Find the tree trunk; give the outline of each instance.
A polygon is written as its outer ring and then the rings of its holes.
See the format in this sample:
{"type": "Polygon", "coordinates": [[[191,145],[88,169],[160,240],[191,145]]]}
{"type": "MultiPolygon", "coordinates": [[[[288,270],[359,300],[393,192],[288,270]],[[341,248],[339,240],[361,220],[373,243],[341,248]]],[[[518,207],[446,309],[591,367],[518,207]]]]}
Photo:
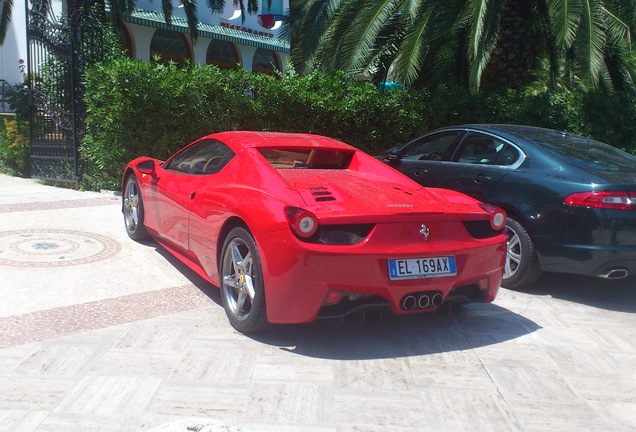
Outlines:
{"type": "Polygon", "coordinates": [[[532,27],[532,19],[534,0],[509,0],[502,8],[500,18],[500,30],[497,43],[482,77],[482,85],[490,86],[495,85],[511,88],[518,88],[527,83],[529,70],[536,53],[540,48],[537,44],[541,39],[539,35],[535,33],[532,27]]]}

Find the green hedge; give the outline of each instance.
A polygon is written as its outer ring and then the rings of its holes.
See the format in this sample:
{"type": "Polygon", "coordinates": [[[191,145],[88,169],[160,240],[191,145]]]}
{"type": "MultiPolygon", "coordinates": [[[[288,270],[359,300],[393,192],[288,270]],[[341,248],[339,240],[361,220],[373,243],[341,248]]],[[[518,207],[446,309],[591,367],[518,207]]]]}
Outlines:
{"type": "Polygon", "coordinates": [[[315,133],[335,137],[373,154],[378,154],[435,127],[466,123],[520,123],[560,129],[593,137],[630,151],[636,150],[636,100],[633,96],[561,91],[528,96],[521,91],[506,91],[472,95],[463,89],[441,88],[429,92],[397,90],[380,93],[370,84],[353,79],[342,73],[330,75],[315,73],[300,78],[292,71],[282,78],[236,70],[222,71],[210,66],[193,65],[184,69],[122,58],[94,66],[88,72],[86,82],[86,100],[88,111],[82,155],[86,162],[85,180],[90,188],[119,188],[121,171],[126,162],[140,155],[148,155],[162,159],[198,137],[222,130],[268,130],[315,133]]]}
{"type": "Polygon", "coordinates": [[[18,176],[28,176],[29,140],[28,122],[19,116],[12,116],[6,115],[0,117],[0,173],[18,176]]]}
{"type": "Polygon", "coordinates": [[[392,92],[380,95],[372,85],[348,78],[343,74],[330,75],[316,74],[300,78],[290,74],[282,79],[265,75],[248,73],[241,69],[225,71],[210,66],[198,65],[180,69],[172,65],[167,66],[127,59],[118,59],[111,62],[94,66],[87,73],[85,98],[87,106],[86,131],[81,151],[87,165],[85,179],[90,188],[118,188],[122,169],[126,162],[140,155],[148,155],[162,159],[198,137],[215,132],[227,130],[268,130],[317,133],[339,138],[372,153],[380,152],[425,129],[421,115],[417,108],[416,95],[405,92],[392,92]]]}

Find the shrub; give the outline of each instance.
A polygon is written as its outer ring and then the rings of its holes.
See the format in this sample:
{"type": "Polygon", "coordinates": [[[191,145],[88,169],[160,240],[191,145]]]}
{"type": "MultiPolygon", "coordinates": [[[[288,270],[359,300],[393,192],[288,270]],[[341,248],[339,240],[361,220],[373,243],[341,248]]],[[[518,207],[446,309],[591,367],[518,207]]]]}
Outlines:
{"type": "Polygon", "coordinates": [[[197,65],[179,69],[173,63],[168,66],[121,58],[95,66],[88,71],[86,81],[86,101],[87,107],[86,130],[81,152],[87,163],[86,181],[91,188],[118,188],[122,169],[128,161],[144,154],[162,159],[198,137],[223,130],[271,130],[322,134],[341,139],[371,153],[377,153],[408,138],[422,129],[422,118],[414,107],[417,103],[414,96],[403,90],[381,94],[370,84],[349,79],[343,73],[332,75],[317,73],[299,78],[292,73],[279,79],[266,75],[249,73],[241,69],[222,71],[213,66],[197,65]]]}
{"type": "Polygon", "coordinates": [[[19,117],[9,116],[5,116],[0,123],[0,172],[7,174],[19,176],[28,176],[29,159],[29,140],[28,123],[23,119],[19,117]]]}
{"type": "Polygon", "coordinates": [[[86,180],[94,188],[118,188],[121,172],[126,162],[138,156],[149,155],[162,159],[189,142],[205,134],[235,128],[243,118],[250,115],[252,102],[236,87],[244,74],[238,71],[223,75],[217,68],[198,65],[183,69],[177,68],[174,64],[164,65],[126,59],[118,59],[109,64],[99,64],[88,71],[86,82],[86,101],[87,105],[86,134],[80,151],[88,163],[86,180]]]}
{"type": "Polygon", "coordinates": [[[222,130],[267,130],[314,133],[334,137],[372,154],[379,154],[433,128],[454,124],[477,123],[515,123],[553,128],[590,136],[631,151],[636,150],[636,106],[634,96],[563,90],[539,93],[520,90],[503,90],[471,95],[463,89],[442,87],[425,91],[391,90],[380,94],[372,84],[354,79],[342,72],[331,74],[316,72],[298,77],[290,66],[285,76],[276,77],[249,73],[241,69],[223,71],[208,65],[189,65],[184,68],[117,57],[89,69],[86,79],[86,101],[87,107],[86,134],[81,150],[87,166],[85,178],[90,188],[119,188],[121,171],[127,162],[138,156],[145,155],[162,159],[198,137],[222,130]]]}

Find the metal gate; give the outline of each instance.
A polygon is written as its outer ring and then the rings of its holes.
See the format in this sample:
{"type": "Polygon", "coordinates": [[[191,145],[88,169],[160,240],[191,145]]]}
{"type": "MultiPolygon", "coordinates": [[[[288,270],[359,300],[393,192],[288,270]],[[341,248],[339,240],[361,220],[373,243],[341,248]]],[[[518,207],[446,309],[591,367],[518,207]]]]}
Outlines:
{"type": "Polygon", "coordinates": [[[85,106],[83,100],[82,78],[85,66],[101,57],[103,44],[101,26],[97,25],[90,13],[86,13],[81,9],[72,10],[70,1],[68,18],[55,17],[48,6],[52,2],[33,0],[30,8],[27,0],[28,83],[30,92],[30,165],[32,177],[59,182],[79,182],[83,171],[80,165],[79,148],[84,129],[85,106]]]}

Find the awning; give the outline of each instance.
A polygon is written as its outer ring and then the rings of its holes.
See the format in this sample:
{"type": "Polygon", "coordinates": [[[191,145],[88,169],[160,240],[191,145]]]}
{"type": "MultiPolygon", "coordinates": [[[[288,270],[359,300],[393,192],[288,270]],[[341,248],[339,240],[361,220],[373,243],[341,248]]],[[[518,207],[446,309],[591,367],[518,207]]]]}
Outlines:
{"type": "MultiPolygon", "coordinates": [[[[199,23],[198,27],[199,37],[203,37],[275,51],[288,54],[290,53],[290,45],[287,40],[258,35],[244,31],[231,28],[203,23],[199,23]]],[[[165,19],[163,14],[159,12],[136,9],[128,17],[124,17],[125,22],[166,30],[189,34],[189,30],[186,19],[179,17],[172,17],[170,25],[165,23],[165,19]]]]}

